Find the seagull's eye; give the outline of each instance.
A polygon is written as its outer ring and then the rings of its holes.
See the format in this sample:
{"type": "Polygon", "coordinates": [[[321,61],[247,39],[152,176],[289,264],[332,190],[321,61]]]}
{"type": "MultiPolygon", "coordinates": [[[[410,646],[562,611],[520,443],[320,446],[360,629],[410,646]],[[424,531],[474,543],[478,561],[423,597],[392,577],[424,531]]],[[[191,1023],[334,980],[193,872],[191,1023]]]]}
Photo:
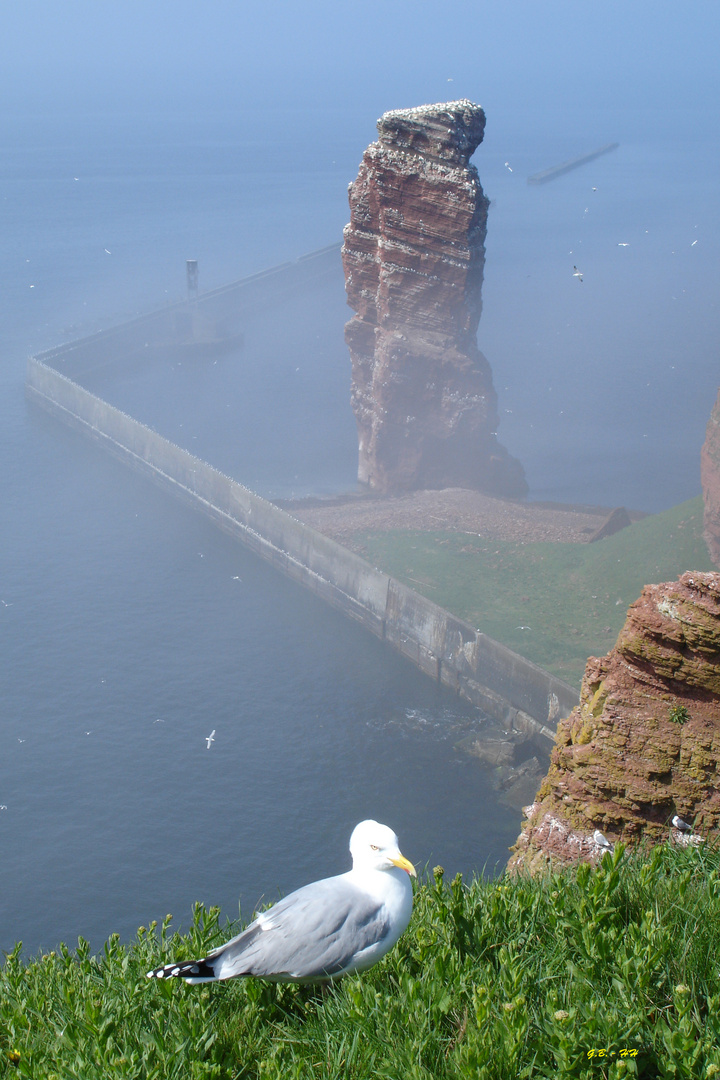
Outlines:
{"type": "Polygon", "coordinates": [[[371,844],[370,847],[372,851],[380,851],[379,846],[371,844]]]}

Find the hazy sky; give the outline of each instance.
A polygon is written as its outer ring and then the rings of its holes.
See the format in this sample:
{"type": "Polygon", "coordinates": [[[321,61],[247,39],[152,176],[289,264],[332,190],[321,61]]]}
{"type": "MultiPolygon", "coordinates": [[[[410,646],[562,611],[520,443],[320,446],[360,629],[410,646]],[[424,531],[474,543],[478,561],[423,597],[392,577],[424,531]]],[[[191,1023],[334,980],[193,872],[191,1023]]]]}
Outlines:
{"type": "Polygon", "coordinates": [[[655,0],[534,0],[430,2],[426,0],[321,0],[254,3],[238,0],[15,0],[3,4],[3,32],[0,47],[0,87],[5,105],[20,111],[41,109],[170,109],[227,105],[235,109],[265,106],[367,108],[375,114],[392,107],[469,95],[487,107],[524,104],[539,109],[576,103],[579,108],[623,105],[661,110],[681,106],[707,110],[717,98],[717,50],[720,10],[717,0],[655,0]]]}

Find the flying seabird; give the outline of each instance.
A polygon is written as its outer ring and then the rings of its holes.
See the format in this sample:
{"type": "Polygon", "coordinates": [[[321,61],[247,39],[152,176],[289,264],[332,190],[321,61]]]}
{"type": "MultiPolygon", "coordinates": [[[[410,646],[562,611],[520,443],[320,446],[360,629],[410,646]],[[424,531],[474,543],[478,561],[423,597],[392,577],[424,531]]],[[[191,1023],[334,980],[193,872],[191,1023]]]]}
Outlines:
{"type": "Polygon", "coordinates": [[[210,736],[206,737],[207,747],[208,751],[210,749],[211,745],[214,740],[215,736],[215,729],[213,729],[210,736]]]}
{"type": "Polygon", "coordinates": [[[262,913],[240,934],[200,959],[167,964],[147,972],[147,978],[181,978],[191,984],[251,976],[278,982],[323,983],[371,967],[393,947],[408,925],[412,913],[413,893],[409,875],[416,876],[414,866],[400,853],[397,837],[389,827],[368,819],[355,827],[350,840],[353,869],[343,874],[317,881],[293,892],[262,913]]]}
{"type": "Polygon", "coordinates": [[[573,276],[579,279],[582,284],[583,279],[583,275],[581,271],[574,264],[573,271],[573,276]]]}

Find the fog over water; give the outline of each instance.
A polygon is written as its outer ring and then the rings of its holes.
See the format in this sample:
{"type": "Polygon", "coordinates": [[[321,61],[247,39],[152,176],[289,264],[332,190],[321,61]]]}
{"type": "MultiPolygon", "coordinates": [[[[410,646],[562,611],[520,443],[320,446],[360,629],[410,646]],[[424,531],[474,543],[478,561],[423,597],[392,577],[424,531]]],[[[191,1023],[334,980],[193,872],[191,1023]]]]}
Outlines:
{"type": "MultiPolygon", "coordinates": [[[[84,934],[94,943],[170,912],[186,922],[193,899],[220,904],[230,917],[309,879],[345,867],[348,832],[362,816],[375,816],[397,829],[407,857],[467,873],[503,862],[520,826],[520,812],[497,805],[489,775],[453,748],[478,718],[367,635],[267,568],[205,521],[24,402],[24,357],[183,297],[185,259],[198,258],[203,291],[338,241],[348,216],[347,189],[383,110],[468,96],[487,110],[486,138],[473,159],[491,203],[479,343],[490,363],[499,400],[499,439],[525,466],[533,498],[660,510],[699,493],[699,451],[719,380],[717,76],[711,50],[719,22],[716,6],[624,5],[460,3],[449,9],[421,2],[366,3],[361,11],[325,3],[257,10],[219,0],[206,10],[189,3],[14,6],[0,49],[0,85],[6,105],[0,120],[0,285],[2,289],[0,631],[2,645],[0,741],[0,852],[6,872],[0,887],[0,949],[22,938],[30,951],[84,934]],[[540,188],[526,185],[526,176],[614,140],[619,149],[540,188]]],[[[356,445],[342,324],[348,316],[340,280],[305,301],[291,300],[262,327],[248,329],[245,352],[210,365],[168,365],[104,373],[91,387],[266,495],[330,494],[353,489],[356,445]]]]}

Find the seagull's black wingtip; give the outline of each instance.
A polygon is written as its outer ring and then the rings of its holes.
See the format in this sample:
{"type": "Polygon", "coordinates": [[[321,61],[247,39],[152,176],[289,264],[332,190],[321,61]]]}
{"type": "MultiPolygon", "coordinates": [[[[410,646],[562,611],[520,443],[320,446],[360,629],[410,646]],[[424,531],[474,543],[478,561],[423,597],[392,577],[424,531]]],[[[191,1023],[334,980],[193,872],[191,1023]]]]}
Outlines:
{"type": "Polygon", "coordinates": [[[205,958],[200,960],[181,962],[162,966],[147,972],[146,977],[160,979],[176,978],[191,979],[215,979],[215,974],[212,966],[207,963],[205,958]]]}

